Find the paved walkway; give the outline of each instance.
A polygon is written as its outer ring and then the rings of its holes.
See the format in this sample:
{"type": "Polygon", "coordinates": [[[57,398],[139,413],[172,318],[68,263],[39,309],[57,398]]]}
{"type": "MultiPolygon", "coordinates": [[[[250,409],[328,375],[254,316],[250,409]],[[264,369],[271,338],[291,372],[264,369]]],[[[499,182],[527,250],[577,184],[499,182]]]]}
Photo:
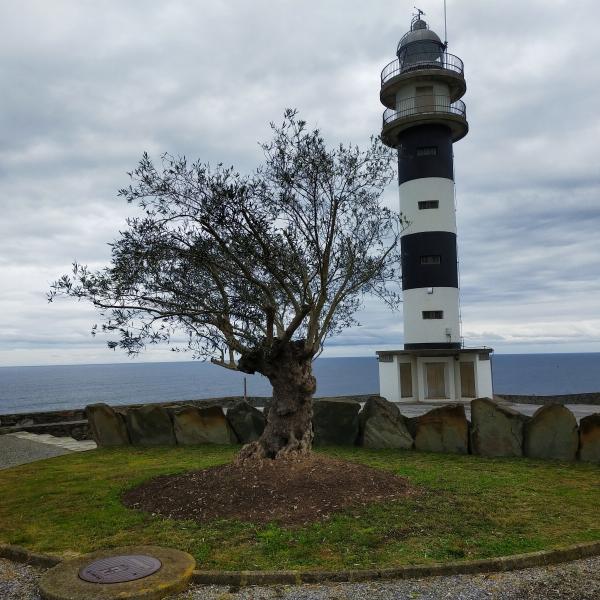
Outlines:
{"type": "Polygon", "coordinates": [[[7,468],[39,460],[67,454],[72,452],[85,451],[97,448],[94,441],[78,441],[68,437],[57,437],[46,434],[39,435],[26,432],[19,432],[4,435],[0,435],[0,469],[7,468]]]}

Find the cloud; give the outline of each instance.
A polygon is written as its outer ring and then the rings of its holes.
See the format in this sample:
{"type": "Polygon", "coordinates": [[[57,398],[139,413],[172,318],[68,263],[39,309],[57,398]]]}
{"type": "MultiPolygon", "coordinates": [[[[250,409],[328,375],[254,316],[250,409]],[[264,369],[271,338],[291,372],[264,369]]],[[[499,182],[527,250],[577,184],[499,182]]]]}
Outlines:
{"type": "MultiPolygon", "coordinates": [[[[109,246],[133,209],[115,196],[144,150],[157,157],[164,151],[233,165],[248,172],[262,159],[256,141],[269,139],[269,121],[279,121],[285,107],[294,106],[332,142],[364,143],[379,131],[382,108],[378,101],[379,72],[394,57],[395,45],[409,23],[412,3],[343,1],[321,2],[171,1],[89,2],[27,0],[0,6],[3,91],[0,125],[0,364],[21,364],[126,360],[105,350],[102,340],[87,335],[97,315],[88,307],[75,303],[45,304],[48,285],[76,259],[99,267],[110,258],[109,246]]],[[[582,33],[600,17],[600,6],[590,1],[471,3],[448,1],[449,50],[464,59],[468,86],[466,98],[471,133],[455,147],[463,332],[468,343],[494,345],[502,351],[599,350],[600,212],[600,172],[595,141],[600,137],[600,117],[596,105],[600,84],[595,76],[600,37],[582,33]]],[[[394,313],[370,299],[359,316],[360,325],[331,340],[325,355],[371,354],[377,349],[402,347],[402,312],[394,313]]],[[[443,35],[442,3],[422,0],[431,26],[443,35]]],[[[397,208],[397,190],[392,185],[385,195],[385,204],[397,208]]],[[[171,358],[168,349],[155,348],[144,359],[171,358]]]]}

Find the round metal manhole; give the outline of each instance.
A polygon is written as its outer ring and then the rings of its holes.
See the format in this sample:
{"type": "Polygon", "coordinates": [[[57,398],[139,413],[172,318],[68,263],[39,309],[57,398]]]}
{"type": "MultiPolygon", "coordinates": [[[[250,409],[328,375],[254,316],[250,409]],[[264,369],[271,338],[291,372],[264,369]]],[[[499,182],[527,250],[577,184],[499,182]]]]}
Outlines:
{"type": "Polygon", "coordinates": [[[101,559],[81,568],[78,574],[81,579],[88,582],[103,584],[120,583],[137,580],[151,575],[159,570],[162,566],[161,561],[153,557],[145,555],[123,555],[101,559]]]}

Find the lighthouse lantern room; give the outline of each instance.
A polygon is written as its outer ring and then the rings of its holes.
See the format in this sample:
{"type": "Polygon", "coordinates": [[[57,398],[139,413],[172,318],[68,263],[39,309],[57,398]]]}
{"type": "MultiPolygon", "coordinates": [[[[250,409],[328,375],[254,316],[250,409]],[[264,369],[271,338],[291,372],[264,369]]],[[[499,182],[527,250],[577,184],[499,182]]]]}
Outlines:
{"type": "Polygon", "coordinates": [[[410,31],[401,38],[397,50],[397,58],[384,68],[381,75],[380,99],[385,106],[381,136],[385,144],[398,150],[400,209],[408,224],[402,235],[401,244],[404,332],[404,349],[377,351],[379,363],[380,394],[392,402],[452,402],[492,395],[491,348],[464,348],[462,343],[459,298],[453,144],[467,135],[469,129],[462,97],[466,91],[463,61],[447,51],[447,45],[428,27],[420,9],[412,20],[410,31]]]}

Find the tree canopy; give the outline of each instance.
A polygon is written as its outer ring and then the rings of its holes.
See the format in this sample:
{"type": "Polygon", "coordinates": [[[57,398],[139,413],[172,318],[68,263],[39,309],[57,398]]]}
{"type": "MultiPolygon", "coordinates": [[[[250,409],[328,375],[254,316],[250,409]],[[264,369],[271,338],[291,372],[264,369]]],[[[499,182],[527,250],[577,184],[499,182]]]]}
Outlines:
{"type": "Polygon", "coordinates": [[[141,208],[139,216],[131,218],[112,247],[111,265],[95,271],[79,264],[53,284],[48,298],[63,295],[90,301],[104,317],[103,330],[117,334],[108,345],[135,355],[148,344],[167,342],[184,331],[188,340],[185,348],[226,368],[262,373],[274,383],[281,372],[281,362],[309,362],[320,353],[326,339],[355,323],[355,314],[366,294],[377,295],[393,307],[397,304],[400,261],[399,241],[403,217],[382,205],[381,195],[394,176],[394,154],[375,137],[366,150],[344,144],[329,148],[318,129],[310,130],[294,110],[287,110],[282,125],[272,125],[273,139],[261,145],[265,162],[250,175],[242,175],[232,167],[195,162],[165,154],[158,166],[145,153],[136,169],[130,173],[131,183],[118,194],[141,208]]]}

